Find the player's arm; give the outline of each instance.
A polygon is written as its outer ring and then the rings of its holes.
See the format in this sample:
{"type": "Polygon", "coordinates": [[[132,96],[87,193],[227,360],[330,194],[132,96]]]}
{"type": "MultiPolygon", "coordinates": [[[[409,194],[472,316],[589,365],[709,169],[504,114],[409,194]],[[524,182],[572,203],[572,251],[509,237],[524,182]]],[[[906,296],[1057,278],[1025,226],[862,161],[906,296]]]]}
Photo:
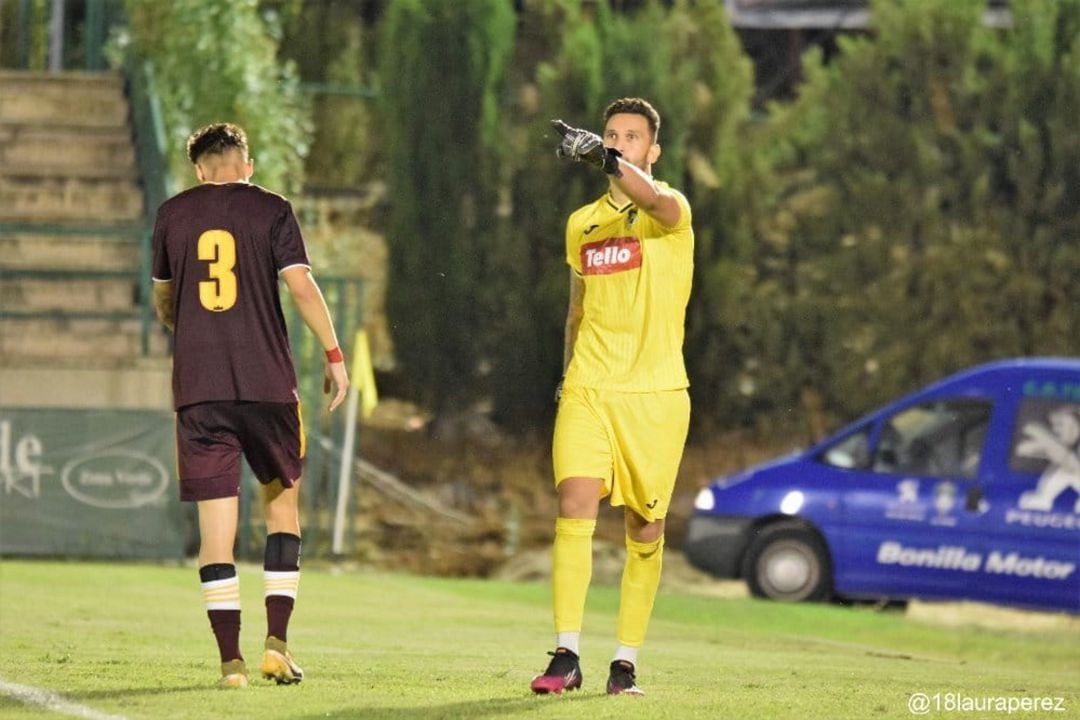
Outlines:
{"type": "Polygon", "coordinates": [[[162,323],[171,331],[175,331],[174,304],[174,298],[173,285],[172,281],[159,281],[155,280],[153,283],[153,302],[157,316],[162,323]]]}
{"type": "Polygon", "coordinates": [[[570,288],[568,310],[565,328],[564,362],[563,369],[564,375],[569,367],[584,311],[583,307],[585,290],[583,278],[571,267],[570,272],[570,288]]]}
{"type": "Polygon", "coordinates": [[[330,405],[331,412],[344,400],[349,386],[349,382],[344,360],[341,356],[338,342],[331,317],[320,289],[312,276],[309,267],[296,265],[281,271],[281,276],[304,322],[316,336],[327,354],[324,391],[328,393],[332,382],[336,391],[330,405]]]}
{"type": "Polygon", "coordinates": [[[622,159],[618,150],[604,146],[600,136],[589,131],[571,127],[560,120],[553,120],[553,125],[562,138],[561,142],[556,151],[557,156],[571,159],[598,167],[610,176],[611,180],[636,206],[665,227],[674,227],[681,218],[681,208],[674,194],[660,188],[650,176],[634,165],[622,159]]]}
{"type": "Polygon", "coordinates": [[[617,156],[618,172],[611,175],[612,182],[621,191],[640,209],[666,228],[671,228],[678,224],[681,217],[681,208],[674,194],[658,187],[652,178],[636,166],[617,156]]]}

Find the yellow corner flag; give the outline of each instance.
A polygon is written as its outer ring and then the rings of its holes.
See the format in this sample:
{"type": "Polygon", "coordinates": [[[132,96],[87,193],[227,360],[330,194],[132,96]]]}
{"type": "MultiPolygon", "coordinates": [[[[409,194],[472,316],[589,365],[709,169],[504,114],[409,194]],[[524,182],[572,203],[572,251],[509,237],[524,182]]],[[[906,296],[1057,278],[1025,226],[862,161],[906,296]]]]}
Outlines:
{"type": "Polygon", "coordinates": [[[353,363],[351,371],[352,381],[357,387],[361,397],[361,409],[363,418],[369,418],[378,403],[378,396],[367,335],[365,330],[359,330],[356,334],[353,349],[353,363]]]}

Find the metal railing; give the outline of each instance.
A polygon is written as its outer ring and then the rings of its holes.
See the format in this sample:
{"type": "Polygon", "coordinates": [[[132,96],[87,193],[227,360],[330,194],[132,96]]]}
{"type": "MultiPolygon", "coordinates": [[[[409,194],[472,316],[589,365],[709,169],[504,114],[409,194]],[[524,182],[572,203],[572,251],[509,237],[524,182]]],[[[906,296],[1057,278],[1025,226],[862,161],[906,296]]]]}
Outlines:
{"type": "Polygon", "coordinates": [[[60,71],[83,70],[92,72],[106,69],[104,50],[110,27],[119,22],[123,12],[123,0],[0,0],[0,27],[3,31],[0,41],[0,66],[11,69],[60,71]]]}
{"type": "Polygon", "coordinates": [[[130,44],[125,54],[124,70],[126,91],[128,96],[134,137],[136,159],[143,185],[146,215],[151,226],[159,206],[174,193],[173,183],[167,167],[167,142],[163,116],[157,91],[153,64],[137,55],[130,44]]]}

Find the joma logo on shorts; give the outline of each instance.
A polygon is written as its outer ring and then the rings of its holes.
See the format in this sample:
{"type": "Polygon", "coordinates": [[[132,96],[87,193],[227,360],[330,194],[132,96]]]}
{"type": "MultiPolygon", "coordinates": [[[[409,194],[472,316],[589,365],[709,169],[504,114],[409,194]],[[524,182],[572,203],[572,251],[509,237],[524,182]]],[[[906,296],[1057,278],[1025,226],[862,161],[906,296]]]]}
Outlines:
{"type": "Polygon", "coordinates": [[[640,242],[637,238],[629,237],[616,237],[583,245],[581,249],[581,261],[584,275],[596,275],[617,273],[641,267],[642,258],[640,242]]]}

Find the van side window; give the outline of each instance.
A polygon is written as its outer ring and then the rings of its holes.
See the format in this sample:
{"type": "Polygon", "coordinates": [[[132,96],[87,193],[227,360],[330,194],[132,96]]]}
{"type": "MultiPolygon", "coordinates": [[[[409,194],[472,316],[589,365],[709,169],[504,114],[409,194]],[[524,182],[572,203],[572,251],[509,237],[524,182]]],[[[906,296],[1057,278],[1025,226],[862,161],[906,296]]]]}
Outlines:
{"type": "Polygon", "coordinates": [[[823,452],[818,459],[828,465],[844,469],[866,469],[869,465],[869,428],[865,428],[842,440],[823,452]]]}
{"type": "Polygon", "coordinates": [[[885,421],[873,460],[873,470],[877,472],[919,475],[938,475],[960,477],[974,477],[978,469],[992,408],[990,401],[958,399],[931,402],[904,409],[885,421]]]}
{"type": "Polygon", "coordinates": [[[1080,474],[1080,404],[1051,398],[1029,397],[1022,400],[1016,419],[1009,458],[1009,468],[1015,472],[1041,474],[1055,467],[1080,474]]]}

